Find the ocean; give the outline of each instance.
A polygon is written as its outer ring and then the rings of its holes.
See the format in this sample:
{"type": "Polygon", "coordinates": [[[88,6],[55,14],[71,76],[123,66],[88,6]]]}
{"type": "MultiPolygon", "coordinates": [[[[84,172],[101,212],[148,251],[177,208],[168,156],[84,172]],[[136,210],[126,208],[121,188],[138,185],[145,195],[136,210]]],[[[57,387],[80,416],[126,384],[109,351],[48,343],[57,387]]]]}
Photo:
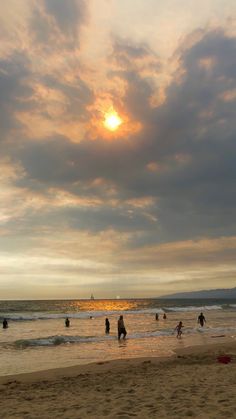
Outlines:
{"type": "Polygon", "coordinates": [[[0,301],[0,320],[7,318],[9,327],[0,331],[0,375],[8,375],[104,361],[121,358],[171,356],[176,348],[219,342],[229,338],[236,339],[236,300],[218,300],[211,299],[205,300],[175,299],[171,300],[155,299],[131,299],[101,300],[88,300],[13,301],[0,301]],[[122,313],[127,331],[127,339],[118,341],[117,336],[117,320],[122,313]],[[184,324],[182,339],[176,339],[175,327],[180,320],[184,324]],[[197,322],[198,315],[203,311],[207,322],[202,329],[197,322]],[[105,317],[109,318],[111,328],[109,336],[105,334],[105,317]],[[70,327],[66,328],[64,323],[67,316],[70,320],[70,327]],[[154,319],[157,312],[159,316],[159,320],[154,319]],[[162,319],[165,312],[168,319],[162,319]]]}

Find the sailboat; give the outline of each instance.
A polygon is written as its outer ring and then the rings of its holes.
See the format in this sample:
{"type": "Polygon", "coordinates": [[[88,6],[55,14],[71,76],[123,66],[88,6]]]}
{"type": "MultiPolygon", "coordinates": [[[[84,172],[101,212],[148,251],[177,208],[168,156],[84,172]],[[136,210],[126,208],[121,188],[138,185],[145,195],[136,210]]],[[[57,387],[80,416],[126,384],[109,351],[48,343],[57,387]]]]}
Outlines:
{"type": "Polygon", "coordinates": [[[90,299],[93,300],[94,300],[94,295],[92,293],[90,299]]]}

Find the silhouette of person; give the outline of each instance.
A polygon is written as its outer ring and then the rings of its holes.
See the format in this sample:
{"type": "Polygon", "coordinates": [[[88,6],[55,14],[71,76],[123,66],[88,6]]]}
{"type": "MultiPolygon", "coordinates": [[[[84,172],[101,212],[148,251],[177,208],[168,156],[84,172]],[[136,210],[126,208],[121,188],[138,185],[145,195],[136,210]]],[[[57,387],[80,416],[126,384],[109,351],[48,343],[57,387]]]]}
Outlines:
{"type": "Polygon", "coordinates": [[[157,320],[159,320],[159,317],[158,313],[156,313],[155,318],[157,320]]]}
{"type": "Polygon", "coordinates": [[[70,321],[68,317],[67,317],[65,321],[65,326],[68,327],[70,326],[70,321]]]}
{"type": "Polygon", "coordinates": [[[125,339],[127,333],[125,327],[123,317],[123,315],[120,315],[120,317],[118,321],[118,339],[120,340],[122,333],[123,335],[123,339],[125,339]]]}
{"type": "Polygon", "coordinates": [[[108,334],[109,334],[110,330],[110,323],[108,318],[106,318],[105,321],[105,333],[108,334]]]}
{"type": "Polygon", "coordinates": [[[205,322],[206,324],[206,320],[202,312],[201,312],[199,316],[198,317],[198,322],[201,326],[202,328],[204,325],[205,322]]]}
{"type": "Polygon", "coordinates": [[[163,318],[163,319],[167,319],[166,313],[164,313],[163,318]]]}
{"type": "Polygon", "coordinates": [[[176,336],[177,338],[181,338],[182,332],[182,327],[184,327],[182,321],[180,321],[178,325],[177,325],[175,329],[177,332],[177,336],[176,336]]]}
{"type": "Polygon", "coordinates": [[[4,318],[3,323],[3,327],[4,329],[8,328],[8,323],[6,318],[4,318]]]}

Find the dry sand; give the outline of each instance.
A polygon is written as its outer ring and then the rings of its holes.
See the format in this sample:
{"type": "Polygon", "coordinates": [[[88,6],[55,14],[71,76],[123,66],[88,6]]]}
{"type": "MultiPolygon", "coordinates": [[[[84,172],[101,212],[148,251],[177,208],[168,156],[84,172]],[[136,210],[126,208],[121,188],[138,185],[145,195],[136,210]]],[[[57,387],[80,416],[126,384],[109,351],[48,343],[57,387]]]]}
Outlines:
{"type": "Polygon", "coordinates": [[[139,418],[195,418],[202,419],[215,418],[222,418],[227,419],[236,418],[236,343],[231,343],[194,348],[178,351],[174,357],[165,360],[156,358],[144,359],[121,360],[63,369],[51,370],[38,373],[27,374],[0,378],[1,399],[0,404],[0,419],[13,418],[69,418],[118,418],[122,419],[139,418]],[[217,362],[217,357],[220,353],[229,354],[233,360],[226,365],[217,362]]]}

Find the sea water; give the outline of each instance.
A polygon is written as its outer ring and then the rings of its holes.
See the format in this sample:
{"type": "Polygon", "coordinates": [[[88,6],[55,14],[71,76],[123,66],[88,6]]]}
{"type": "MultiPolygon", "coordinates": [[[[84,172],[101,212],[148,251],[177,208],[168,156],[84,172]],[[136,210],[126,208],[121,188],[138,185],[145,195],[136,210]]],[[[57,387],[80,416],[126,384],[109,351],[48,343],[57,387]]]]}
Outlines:
{"type": "Polygon", "coordinates": [[[0,301],[0,322],[6,317],[9,325],[8,329],[0,329],[0,375],[7,375],[90,363],[122,358],[171,356],[176,348],[180,348],[217,342],[221,342],[227,339],[236,339],[236,300],[177,300],[152,299],[100,300],[94,300],[6,301],[0,301]],[[117,320],[122,313],[127,331],[127,339],[118,341],[117,336],[117,320]],[[174,329],[180,320],[184,325],[182,339],[177,339],[174,329]],[[207,322],[203,328],[199,327],[197,319],[202,310],[207,322]],[[108,316],[110,323],[110,335],[105,334],[105,320],[108,316]],[[70,318],[70,328],[65,327],[65,317],[70,318]],[[159,316],[159,320],[154,319],[157,312],[159,316]],[[168,319],[162,319],[165,312],[168,319]]]}

